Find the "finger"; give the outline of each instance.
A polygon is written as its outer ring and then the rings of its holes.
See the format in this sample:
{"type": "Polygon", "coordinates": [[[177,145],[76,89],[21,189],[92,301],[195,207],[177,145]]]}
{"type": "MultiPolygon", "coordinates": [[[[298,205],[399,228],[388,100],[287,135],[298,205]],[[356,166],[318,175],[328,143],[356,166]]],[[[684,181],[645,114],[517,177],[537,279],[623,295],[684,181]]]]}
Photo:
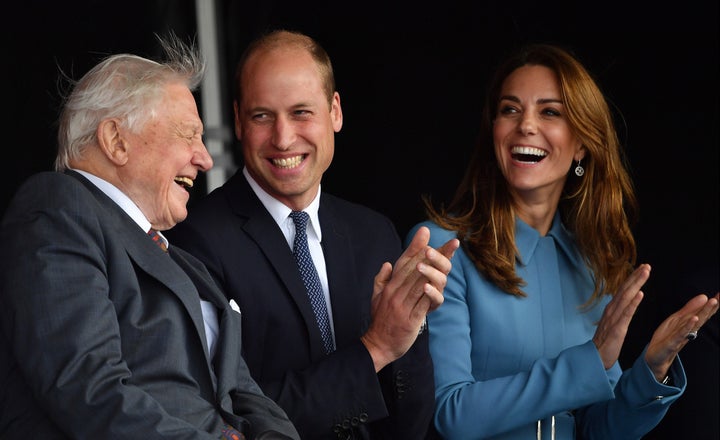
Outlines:
{"type": "Polygon", "coordinates": [[[425,253],[425,258],[422,262],[418,264],[418,270],[421,272],[419,268],[420,264],[424,264],[434,268],[441,272],[442,274],[446,275],[451,271],[452,266],[450,258],[438,250],[429,247],[425,253]]]}
{"type": "Polygon", "coordinates": [[[637,300],[636,295],[649,277],[650,273],[650,266],[646,264],[642,264],[632,272],[628,278],[624,281],[619,290],[605,309],[610,315],[614,315],[617,310],[624,311],[633,301],[637,300]]]}
{"type": "Polygon", "coordinates": [[[389,262],[385,262],[381,267],[380,271],[376,275],[374,279],[373,296],[374,297],[380,294],[384,289],[387,284],[390,280],[392,273],[392,266],[389,262]]]}
{"type": "Polygon", "coordinates": [[[620,310],[616,324],[616,325],[621,326],[616,330],[622,332],[623,338],[626,333],[631,321],[635,314],[641,302],[644,297],[644,293],[639,289],[630,299],[630,301],[620,310]]]}
{"type": "Polygon", "coordinates": [[[447,280],[447,275],[450,271],[452,267],[451,260],[452,254],[457,247],[457,240],[450,240],[438,250],[428,246],[425,251],[424,257],[421,261],[417,261],[420,254],[416,257],[406,261],[407,266],[405,271],[400,273],[405,277],[400,279],[403,284],[409,284],[413,285],[413,291],[417,291],[414,288],[419,281],[426,282],[430,282],[439,292],[443,290],[447,280]],[[410,271],[410,262],[415,262],[414,271],[410,271]]]}
{"type": "Polygon", "coordinates": [[[420,324],[425,318],[427,314],[436,309],[443,303],[444,299],[441,291],[439,291],[430,284],[425,283],[420,290],[420,294],[415,302],[409,309],[409,313],[410,321],[415,325],[420,324]]]}
{"type": "Polygon", "coordinates": [[[444,297],[441,291],[437,289],[433,286],[429,284],[425,284],[423,292],[424,292],[424,296],[418,303],[418,307],[425,311],[422,313],[426,315],[426,314],[438,308],[444,301],[444,297]],[[427,305],[423,304],[423,299],[429,300],[427,305]]]}
{"type": "Polygon", "coordinates": [[[695,339],[695,337],[689,338],[688,335],[691,332],[697,333],[700,329],[718,310],[718,295],[710,299],[706,295],[702,294],[690,299],[683,308],[676,313],[685,325],[684,325],[680,335],[685,343],[695,339]]]}
{"type": "Polygon", "coordinates": [[[447,275],[451,268],[450,260],[436,250],[431,248],[428,251],[429,258],[424,262],[419,262],[416,267],[416,273],[406,276],[402,283],[403,288],[409,286],[409,290],[413,292],[423,291],[423,284],[429,283],[437,290],[441,292],[443,291],[447,282],[447,275]]]}
{"type": "Polygon", "coordinates": [[[626,280],[621,287],[621,290],[628,292],[630,297],[636,292],[640,290],[641,288],[649,278],[651,269],[650,265],[646,264],[641,264],[636,268],[626,280]]]}
{"type": "MultiPolygon", "coordinates": [[[[422,238],[417,242],[413,241],[410,246],[406,249],[398,259],[395,264],[393,271],[401,279],[411,276],[416,272],[416,267],[418,263],[426,259],[427,259],[426,254],[431,247],[426,245],[422,247],[419,243],[423,242],[422,238]]],[[[415,274],[416,277],[420,275],[415,274]]]]}
{"type": "MultiPolygon", "coordinates": [[[[442,287],[439,289],[435,286],[425,276],[421,276],[420,272],[418,272],[418,277],[413,277],[412,281],[409,276],[405,281],[400,288],[396,289],[396,297],[402,300],[402,306],[408,309],[412,309],[416,308],[419,302],[428,294],[425,292],[431,290],[430,295],[433,292],[442,292],[442,287]]],[[[434,269],[429,269],[430,277],[445,276],[434,269]]],[[[444,286],[444,282],[441,280],[435,282],[444,286]]],[[[419,264],[421,267],[422,265],[426,271],[426,266],[419,264]]]]}
{"type": "Polygon", "coordinates": [[[439,264],[440,267],[434,266],[424,263],[419,263],[417,267],[418,273],[421,274],[424,280],[429,283],[439,291],[443,291],[447,283],[447,275],[451,267],[449,261],[443,257],[447,264],[439,264]]]}
{"type": "Polygon", "coordinates": [[[423,254],[425,250],[429,244],[430,232],[428,228],[422,225],[416,232],[413,237],[413,238],[401,256],[401,259],[406,258],[413,258],[419,254],[423,254]]]}
{"type": "Polygon", "coordinates": [[[447,241],[447,242],[437,249],[437,251],[444,255],[447,259],[451,260],[455,252],[459,247],[460,243],[458,239],[452,239],[447,241]]]}
{"type": "Polygon", "coordinates": [[[704,325],[718,310],[719,305],[718,294],[716,294],[715,297],[709,298],[698,313],[697,315],[699,319],[698,328],[704,325]]]}
{"type": "Polygon", "coordinates": [[[425,259],[417,263],[415,267],[416,273],[407,272],[402,280],[402,285],[412,285],[411,292],[417,292],[418,282],[424,283],[429,281],[440,293],[444,288],[447,281],[447,275],[450,271],[452,267],[450,259],[452,255],[448,256],[445,252],[455,252],[451,249],[457,245],[451,241],[444,245],[443,251],[429,247],[425,252],[425,259]]]}
{"type": "Polygon", "coordinates": [[[422,253],[418,253],[414,257],[405,259],[404,261],[396,263],[390,285],[392,289],[411,289],[414,293],[418,291],[417,287],[421,286],[425,282],[431,282],[437,287],[442,290],[446,281],[446,275],[450,270],[452,265],[449,259],[444,255],[435,249],[428,247],[422,253]]]}
{"type": "Polygon", "coordinates": [[[411,319],[415,320],[419,319],[422,320],[429,313],[441,306],[444,301],[442,290],[439,290],[430,283],[425,283],[410,290],[403,307],[410,311],[411,319]]]}
{"type": "Polygon", "coordinates": [[[627,303],[623,303],[622,307],[617,306],[610,310],[606,307],[597,328],[594,338],[597,344],[602,344],[606,341],[617,340],[624,340],[628,327],[644,296],[643,291],[638,291],[631,297],[627,303]]]}

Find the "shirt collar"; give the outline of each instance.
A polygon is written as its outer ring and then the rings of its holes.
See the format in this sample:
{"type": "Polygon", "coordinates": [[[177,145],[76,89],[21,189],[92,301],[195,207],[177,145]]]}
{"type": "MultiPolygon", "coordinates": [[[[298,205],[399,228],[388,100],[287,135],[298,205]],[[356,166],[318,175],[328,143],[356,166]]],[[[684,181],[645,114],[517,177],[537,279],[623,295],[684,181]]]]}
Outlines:
{"type": "MultiPolygon", "coordinates": [[[[242,172],[252,189],[263,205],[281,229],[285,229],[291,212],[293,211],[284,204],[276,199],[261,188],[259,184],[254,180],[244,166],[242,172]]],[[[322,242],[322,234],[318,215],[321,190],[319,186],[317,195],[310,204],[303,211],[309,214],[310,222],[310,227],[320,241],[322,242]]]]}
{"type": "Polygon", "coordinates": [[[134,220],[143,231],[149,231],[151,227],[150,223],[135,203],[117,187],[107,181],[88,172],[74,168],[73,170],[84,176],[99,189],[110,198],[125,212],[134,220]]]}
{"type": "MultiPolygon", "coordinates": [[[[144,215],[140,209],[131,199],[115,186],[109,182],[84,170],[72,169],[74,171],[82,175],[86,178],[111,199],[144,231],[148,233],[151,228],[151,224],[144,215]]],[[[166,247],[169,247],[169,243],[166,237],[158,230],[158,234],[165,243],[166,247]]]]}

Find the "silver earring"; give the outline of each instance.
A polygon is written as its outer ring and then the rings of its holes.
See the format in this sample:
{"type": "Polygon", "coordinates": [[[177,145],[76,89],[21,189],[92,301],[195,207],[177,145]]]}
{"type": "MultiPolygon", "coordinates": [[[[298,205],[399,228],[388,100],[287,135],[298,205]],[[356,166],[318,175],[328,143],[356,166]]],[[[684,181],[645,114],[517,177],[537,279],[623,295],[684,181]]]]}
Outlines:
{"type": "Polygon", "coordinates": [[[581,160],[578,160],[578,163],[575,169],[574,170],[575,174],[579,177],[583,176],[585,172],[584,168],[581,165],[581,160]]]}

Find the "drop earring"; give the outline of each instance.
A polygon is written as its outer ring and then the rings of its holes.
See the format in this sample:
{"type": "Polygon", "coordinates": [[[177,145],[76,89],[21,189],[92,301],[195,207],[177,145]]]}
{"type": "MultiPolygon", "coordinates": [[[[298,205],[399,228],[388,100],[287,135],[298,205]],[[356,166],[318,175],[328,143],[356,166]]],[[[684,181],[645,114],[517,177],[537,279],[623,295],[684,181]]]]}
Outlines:
{"type": "Polygon", "coordinates": [[[579,177],[583,176],[585,172],[584,168],[581,165],[581,160],[578,160],[578,163],[574,170],[575,174],[579,177]]]}

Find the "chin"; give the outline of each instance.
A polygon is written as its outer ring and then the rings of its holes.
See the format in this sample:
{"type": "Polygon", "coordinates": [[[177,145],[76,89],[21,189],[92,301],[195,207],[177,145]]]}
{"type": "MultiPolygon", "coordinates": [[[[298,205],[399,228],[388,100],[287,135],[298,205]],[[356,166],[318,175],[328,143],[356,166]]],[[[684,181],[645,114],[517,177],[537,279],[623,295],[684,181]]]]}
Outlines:
{"type": "Polygon", "coordinates": [[[172,227],[186,219],[188,212],[187,210],[184,206],[182,209],[174,210],[172,213],[172,217],[170,220],[171,225],[168,227],[172,227]]]}

